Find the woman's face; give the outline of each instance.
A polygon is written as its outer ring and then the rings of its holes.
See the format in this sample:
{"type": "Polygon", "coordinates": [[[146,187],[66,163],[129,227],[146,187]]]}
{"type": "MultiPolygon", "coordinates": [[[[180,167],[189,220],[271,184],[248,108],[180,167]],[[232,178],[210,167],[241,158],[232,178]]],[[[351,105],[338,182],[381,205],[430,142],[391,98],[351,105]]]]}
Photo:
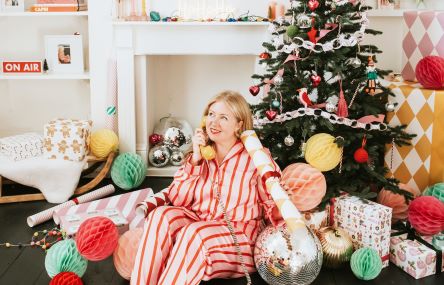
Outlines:
{"type": "Polygon", "coordinates": [[[207,117],[206,122],[206,128],[209,139],[216,143],[220,143],[232,141],[237,139],[236,134],[242,126],[242,122],[238,122],[234,115],[224,102],[215,102],[210,106],[207,117]]]}

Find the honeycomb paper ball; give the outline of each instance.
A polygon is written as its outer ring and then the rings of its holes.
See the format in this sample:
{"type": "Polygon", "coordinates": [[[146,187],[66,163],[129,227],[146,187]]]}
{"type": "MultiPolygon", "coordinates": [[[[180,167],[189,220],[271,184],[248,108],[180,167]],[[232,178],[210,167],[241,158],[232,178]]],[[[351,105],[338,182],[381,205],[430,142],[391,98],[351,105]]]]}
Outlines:
{"type": "Polygon", "coordinates": [[[102,129],[95,132],[91,135],[90,146],[91,151],[93,155],[99,158],[105,158],[112,152],[117,151],[119,144],[119,140],[117,135],[112,130],[108,129],[102,129]]]}
{"type": "Polygon", "coordinates": [[[350,264],[352,270],[354,274],[358,279],[365,280],[371,280],[375,278],[380,274],[382,267],[382,262],[380,257],[378,253],[375,249],[371,248],[361,248],[354,252],[351,257],[350,264]]]}
{"type": "MultiPolygon", "coordinates": [[[[392,208],[392,222],[394,223],[398,221],[407,219],[408,213],[408,205],[406,200],[404,196],[400,194],[393,193],[393,192],[388,190],[382,189],[379,193],[377,197],[377,202],[388,207],[392,208]]],[[[405,184],[399,184],[399,188],[403,190],[407,191],[413,194],[413,197],[419,196],[420,194],[419,190],[415,190],[415,189],[405,184]]]]}
{"type": "Polygon", "coordinates": [[[442,202],[444,202],[444,183],[436,183],[435,185],[428,187],[427,188],[424,192],[423,195],[426,196],[432,196],[438,199],[442,202]]]}
{"type": "Polygon", "coordinates": [[[410,203],[408,215],[408,219],[413,228],[421,234],[426,235],[434,235],[444,230],[444,203],[432,196],[422,196],[415,199],[410,203]]]}
{"type": "Polygon", "coordinates": [[[305,157],[306,161],[312,166],[316,168],[321,171],[328,171],[334,169],[339,163],[341,159],[342,153],[342,149],[334,142],[335,138],[328,134],[324,133],[320,133],[310,137],[306,144],[305,157]]]}
{"type": "Polygon", "coordinates": [[[112,167],[111,172],[111,177],[114,183],[119,187],[125,190],[129,190],[137,187],[141,185],[144,180],[146,175],[146,171],[147,167],[141,156],[135,153],[121,153],[115,160],[112,167]]]}
{"type": "Polygon", "coordinates": [[[49,285],[83,285],[81,278],[74,273],[72,272],[62,272],[58,274],[50,281],[49,285]]]}
{"type": "Polygon", "coordinates": [[[124,233],[119,239],[117,247],[114,252],[113,257],[114,264],[118,273],[124,278],[128,280],[130,279],[132,270],[134,266],[136,256],[141,237],[142,237],[143,229],[141,228],[135,228],[124,233]]]}
{"type": "Polygon", "coordinates": [[[326,193],[326,181],[324,175],[317,169],[305,163],[295,163],[286,167],[283,172],[281,178],[281,182],[289,193],[294,204],[300,211],[305,211],[310,210],[319,205],[326,193]]]}
{"type": "Polygon", "coordinates": [[[113,253],[117,245],[119,236],[118,231],[114,223],[108,218],[99,216],[90,218],[84,221],[80,226],[76,236],[76,244],[79,251],[82,256],[91,261],[99,261],[105,259],[113,253]]]}
{"type": "Polygon", "coordinates": [[[65,239],[53,245],[47,252],[45,259],[45,267],[48,274],[51,278],[62,272],[67,272],[65,271],[73,272],[78,276],[82,277],[85,272],[87,268],[87,260],[81,256],[73,239],[65,239]]]}
{"type": "Polygon", "coordinates": [[[426,88],[433,89],[444,89],[444,59],[438,56],[426,56],[418,62],[415,71],[416,77],[421,84],[426,88]]]}

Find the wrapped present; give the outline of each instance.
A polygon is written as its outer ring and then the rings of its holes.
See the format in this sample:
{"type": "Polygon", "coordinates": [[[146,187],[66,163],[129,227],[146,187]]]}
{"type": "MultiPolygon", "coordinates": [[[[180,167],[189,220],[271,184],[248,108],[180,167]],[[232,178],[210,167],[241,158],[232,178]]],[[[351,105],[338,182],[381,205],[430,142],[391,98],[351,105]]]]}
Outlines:
{"type": "Polygon", "coordinates": [[[67,235],[74,236],[77,232],[81,224],[87,219],[94,217],[100,216],[109,218],[116,226],[120,235],[124,233],[129,230],[129,225],[128,221],[122,214],[118,209],[112,208],[106,208],[108,209],[94,210],[89,210],[85,212],[66,215],[60,217],[60,228],[65,231],[67,235]]]}
{"type": "Polygon", "coordinates": [[[143,226],[145,216],[141,215],[136,215],[135,209],[136,205],[154,195],[151,188],[144,189],[110,197],[90,202],[81,204],[67,208],[62,208],[54,213],[53,218],[56,224],[60,224],[62,216],[78,214],[94,211],[112,208],[120,211],[125,219],[129,222],[129,229],[143,226]]]}
{"type": "Polygon", "coordinates": [[[330,205],[328,205],[322,210],[316,208],[312,210],[303,212],[301,213],[305,221],[306,225],[310,227],[313,231],[317,231],[324,227],[329,226],[328,219],[330,211],[330,205]]]}
{"type": "Polygon", "coordinates": [[[436,55],[444,57],[444,11],[406,11],[404,14],[404,29],[402,61],[402,75],[405,80],[414,81],[415,79],[415,69],[418,62],[424,57],[430,55],[436,55]]]}
{"type": "Polygon", "coordinates": [[[43,137],[36,133],[26,133],[24,134],[1,138],[0,141],[0,154],[5,156],[15,161],[17,161],[33,157],[39,156],[43,154],[43,137]]]}
{"type": "Polygon", "coordinates": [[[52,159],[61,159],[73,161],[81,161],[88,155],[90,135],[92,125],[92,121],[86,120],[57,119],[48,123],[44,127],[44,153],[47,158],[52,159]]]}
{"type": "Polygon", "coordinates": [[[432,236],[428,236],[420,237],[410,233],[404,233],[401,232],[397,233],[392,233],[392,236],[390,240],[390,261],[402,269],[416,279],[422,278],[433,274],[442,272],[444,269],[444,261],[442,251],[435,248],[432,244],[432,236]]]}
{"type": "Polygon", "coordinates": [[[389,176],[393,174],[401,183],[407,184],[413,188],[422,191],[428,186],[440,182],[444,181],[444,135],[442,131],[444,128],[444,90],[431,90],[422,88],[420,84],[409,82],[384,82],[395,94],[395,99],[390,99],[397,103],[395,111],[388,114],[387,120],[390,125],[407,125],[406,131],[418,135],[410,141],[412,145],[399,147],[393,145],[393,152],[390,146],[385,156],[385,161],[390,170],[389,176]]]}
{"type": "Polygon", "coordinates": [[[390,237],[392,209],[374,202],[354,196],[346,195],[331,199],[330,208],[330,226],[339,227],[345,230],[350,235],[355,250],[364,247],[370,247],[375,249],[380,255],[383,262],[383,267],[388,266],[389,255],[390,237]]]}

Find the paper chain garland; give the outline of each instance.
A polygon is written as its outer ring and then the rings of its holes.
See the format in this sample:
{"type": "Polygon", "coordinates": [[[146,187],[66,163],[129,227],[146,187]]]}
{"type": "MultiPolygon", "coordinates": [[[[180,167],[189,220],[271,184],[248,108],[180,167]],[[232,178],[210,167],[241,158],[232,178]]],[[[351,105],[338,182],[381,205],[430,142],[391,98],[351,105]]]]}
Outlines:
{"type": "Polygon", "coordinates": [[[278,115],[277,115],[275,119],[271,121],[266,118],[254,118],[254,127],[259,128],[265,125],[272,123],[280,123],[300,117],[307,116],[321,117],[329,120],[332,124],[336,124],[345,125],[353,128],[369,130],[384,131],[388,130],[387,124],[383,123],[384,115],[372,116],[366,116],[362,118],[357,120],[340,117],[335,114],[330,113],[324,111],[320,109],[304,108],[300,108],[293,111],[288,112],[278,115]]]}

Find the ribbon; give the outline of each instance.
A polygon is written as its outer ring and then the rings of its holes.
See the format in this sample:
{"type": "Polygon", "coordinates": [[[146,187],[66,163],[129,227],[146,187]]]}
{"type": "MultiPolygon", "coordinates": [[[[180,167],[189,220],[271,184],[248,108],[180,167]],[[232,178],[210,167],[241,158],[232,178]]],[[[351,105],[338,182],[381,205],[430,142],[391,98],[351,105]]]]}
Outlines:
{"type": "Polygon", "coordinates": [[[265,173],[262,176],[262,180],[264,184],[265,184],[268,179],[272,177],[280,178],[281,176],[281,174],[277,171],[269,171],[265,173]]]}
{"type": "Polygon", "coordinates": [[[392,233],[391,236],[392,237],[398,236],[407,233],[407,239],[411,240],[415,240],[434,251],[435,251],[436,255],[436,269],[435,274],[440,274],[442,271],[442,250],[438,249],[428,242],[421,238],[411,226],[409,222],[407,220],[406,224],[402,223],[398,223],[394,225],[394,229],[398,229],[398,232],[392,233]]]}
{"type": "Polygon", "coordinates": [[[385,116],[386,115],[381,114],[375,115],[370,115],[362,117],[356,121],[366,124],[369,123],[376,122],[383,123],[385,116]]]}

